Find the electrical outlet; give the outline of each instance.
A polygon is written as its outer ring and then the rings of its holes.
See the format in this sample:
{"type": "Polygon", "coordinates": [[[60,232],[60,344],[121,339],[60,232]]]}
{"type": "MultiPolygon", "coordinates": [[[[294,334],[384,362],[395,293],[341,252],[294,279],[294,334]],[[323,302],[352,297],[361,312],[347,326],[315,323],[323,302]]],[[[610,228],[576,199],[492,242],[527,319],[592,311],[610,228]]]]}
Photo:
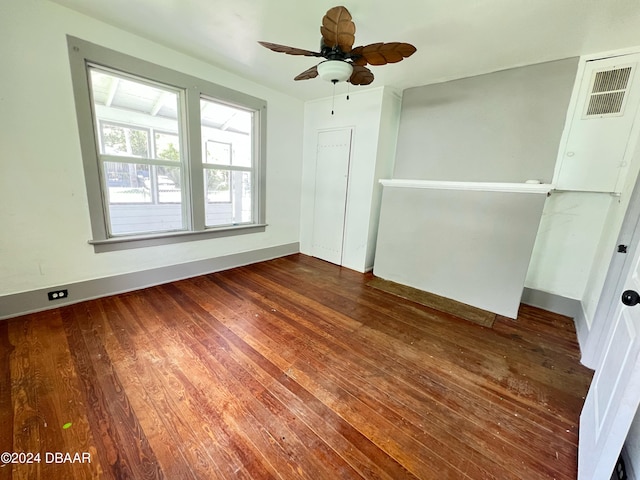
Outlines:
{"type": "Polygon", "coordinates": [[[56,290],[48,292],[48,297],[49,301],[58,300],[58,299],[67,298],[68,296],[68,290],[66,289],[62,289],[60,290],[56,290]]]}

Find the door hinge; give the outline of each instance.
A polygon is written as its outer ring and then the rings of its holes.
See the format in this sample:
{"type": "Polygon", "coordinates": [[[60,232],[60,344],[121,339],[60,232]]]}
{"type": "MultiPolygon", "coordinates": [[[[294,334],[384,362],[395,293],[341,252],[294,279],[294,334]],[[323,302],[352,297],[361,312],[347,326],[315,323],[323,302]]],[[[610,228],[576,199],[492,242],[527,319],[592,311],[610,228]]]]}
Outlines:
{"type": "Polygon", "coordinates": [[[619,246],[618,244],[617,251],[619,253],[627,253],[627,250],[628,246],[626,245],[620,244],[619,246]]]}

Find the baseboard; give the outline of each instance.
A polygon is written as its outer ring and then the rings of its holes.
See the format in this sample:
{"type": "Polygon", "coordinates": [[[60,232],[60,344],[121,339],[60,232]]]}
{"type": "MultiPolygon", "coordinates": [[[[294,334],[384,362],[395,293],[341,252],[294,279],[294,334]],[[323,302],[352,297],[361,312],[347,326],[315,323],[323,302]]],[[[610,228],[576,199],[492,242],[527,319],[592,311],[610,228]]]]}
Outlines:
{"type": "Polygon", "coordinates": [[[595,365],[591,364],[585,354],[587,342],[590,334],[590,322],[584,309],[581,304],[581,307],[578,313],[574,318],[574,322],[581,353],[581,362],[590,369],[595,369],[595,365]]]}
{"type": "Polygon", "coordinates": [[[589,322],[585,311],[582,302],[576,299],[572,299],[558,295],[525,287],[522,296],[521,302],[525,304],[541,308],[548,311],[564,315],[573,319],[576,331],[577,338],[581,353],[581,360],[583,364],[589,368],[595,368],[585,361],[584,355],[586,343],[589,335],[589,322]]]}
{"type": "Polygon", "coordinates": [[[544,309],[545,310],[567,316],[575,319],[577,317],[582,314],[582,306],[580,301],[555,294],[525,287],[523,293],[521,301],[522,303],[544,309]]]}
{"type": "Polygon", "coordinates": [[[5,319],[97,298],[121,293],[237,267],[281,257],[299,252],[299,242],[287,244],[207,259],[124,274],[50,287],[8,295],[0,296],[0,319],[5,319]],[[47,292],[55,289],[65,289],[69,292],[66,298],[52,301],[48,301],[47,292]]]}

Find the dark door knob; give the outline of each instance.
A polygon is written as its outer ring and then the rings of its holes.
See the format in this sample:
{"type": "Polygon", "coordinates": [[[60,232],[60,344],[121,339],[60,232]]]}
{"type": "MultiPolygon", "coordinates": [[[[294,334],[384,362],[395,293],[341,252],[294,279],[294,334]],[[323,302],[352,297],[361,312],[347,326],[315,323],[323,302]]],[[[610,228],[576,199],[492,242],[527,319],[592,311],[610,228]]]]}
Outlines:
{"type": "Polygon", "coordinates": [[[640,303],[640,294],[637,292],[633,290],[627,290],[622,293],[622,298],[621,296],[622,303],[628,306],[634,306],[640,303]]]}

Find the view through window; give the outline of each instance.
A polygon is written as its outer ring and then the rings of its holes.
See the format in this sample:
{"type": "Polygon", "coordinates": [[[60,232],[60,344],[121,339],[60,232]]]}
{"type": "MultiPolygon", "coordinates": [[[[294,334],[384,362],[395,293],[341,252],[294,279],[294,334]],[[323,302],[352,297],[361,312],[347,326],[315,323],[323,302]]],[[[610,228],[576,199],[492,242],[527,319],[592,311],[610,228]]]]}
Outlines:
{"type": "Polygon", "coordinates": [[[263,100],[68,36],[72,76],[91,219],[94,245],[122,245],[116,249],[158,244],[145,242],[152,238],[164,243],[187,240],[190,234],[199,234],[197,238],[232,235],[248,228],[264,228],[265,169],[264,164],[266,104],[263,100]]]}
{"type": "Polygon", "coordinates": [[[188,228],[183,210],[184,178],[184,163],[181,157],[180,124],[180,92],[120,76],[91,66],[90,71],[92,95],[99,134],[100,169],[108,206],[109,230],[112,235],[183,230],[188,228]]]}

